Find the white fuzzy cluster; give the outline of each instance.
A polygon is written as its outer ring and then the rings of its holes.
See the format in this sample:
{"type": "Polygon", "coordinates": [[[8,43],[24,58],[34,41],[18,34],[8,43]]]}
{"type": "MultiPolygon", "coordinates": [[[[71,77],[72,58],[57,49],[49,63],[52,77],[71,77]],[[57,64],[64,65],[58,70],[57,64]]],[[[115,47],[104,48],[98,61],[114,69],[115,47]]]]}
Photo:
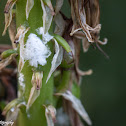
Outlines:
{"type": "Polygon", "coordinates": [[[42,35],[42,40],[35,34],[31,33],[28,37],[28,39],[26,43],[24,51],[25,51],[24,55],[24,59],[27,60],[29,60],[30,65],[36,67],[38,67],[38,63],[39,64],[43,66],[47,63],[46,58],[48,58],[50,56],[51,52],[47,45],[45,44],[49,41],[54,37],[48,34],[49,33],[44,34],[43,28],[41,27],[36,30],[39,35],[42,35]]]}
{"type": "Polygon", "coordinates": [[[39,35],[42,35],[42,39],[44,43],[46,43],[52,39],[54,37],[52,36],[47,32],[45,35],[44,30],[44,29],[45,28],[41,27],[36,30],[39,35]]]}
{"type": "Polygon", "coordinates": [[[25,89],[24,76],[22,73],[19,73],[18,81],[19,81],[20,90],[18,92],[18,97],[20,97],[23,92],[24,94],[25,89]]]}
{"type": "Polygon", "coordinates": [[[19,73],[19,78],[18,78],[20,86],[23,88],[25,88],[24,79],[24,75],[21,73],[19,73]]]}
{"type": "Polygon", "coordinates": [[[57,110],[56,123],[56,125],[63,126],[70,126],[69,118],[67,114],[64,112],[63,108],[61,108],[57,110]]]}

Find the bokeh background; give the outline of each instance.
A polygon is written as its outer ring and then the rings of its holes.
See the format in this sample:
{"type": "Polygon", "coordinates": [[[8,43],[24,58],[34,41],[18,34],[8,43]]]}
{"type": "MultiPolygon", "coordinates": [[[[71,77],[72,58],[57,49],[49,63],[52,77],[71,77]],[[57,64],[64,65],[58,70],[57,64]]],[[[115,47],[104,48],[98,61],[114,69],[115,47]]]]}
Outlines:
{"type": "MultiPolygon", "coordinates": [[[[126,126],[126,55],[126,29],[126,13],[126,1],[122,0],[99,0],[100,2],[101,14],[101,22],[102,26],[101,35],[101,40],[105,37],[107,37],[109,41],[107,45],[103,46],[102,47],[104,51],[108,54],[110,58],[109,60],[105,58],[101,52],[96,49],[95,51],[91,46],[88,52],[84,54],[82,53],[80,58],[81,60],[80,64],[80,68],[83,70],[93,69],[94,73],[90,76],[87,76],[83,77],[81,88],[82,92],[81,96],[82,102],[91,118],[93,123],[93,126],[126,126]]],[[[7,33],[3,38],[1,35],[4,27],[4,17],[3,12],[6,1],[7,0],[0,0],[0,44],[4,44],[11,43],[7,33]]],[[[66,8],[62,10],[69,12],[69,8],[65,5],[63,5],[67,7],[66,8]]]]}

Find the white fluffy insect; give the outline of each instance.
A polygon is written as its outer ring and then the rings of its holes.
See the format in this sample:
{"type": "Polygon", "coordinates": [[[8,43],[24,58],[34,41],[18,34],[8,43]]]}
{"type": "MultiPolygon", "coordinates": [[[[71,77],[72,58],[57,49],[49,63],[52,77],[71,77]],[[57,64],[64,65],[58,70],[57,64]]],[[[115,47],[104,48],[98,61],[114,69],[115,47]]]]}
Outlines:
{"type": "Polygon", "coordinates": [[[21,87],[25,88],[24,79],[24,75],[21,73],[19,73],[19,78],[18,78],[20,86],[23,86],[21,87]]]}
{"type": "Polygon", "coordinates": [[[36,30],[39,35],[42,35],[42,39],[45,44],[53,38],[53,36],[51,36],[48,32],[44,33],[44,29],[45,28],[41,27],[37,29],[36,30]]]}
{"type": "Polygon", "coordinates": [[[18,97],[21,97],[21,94],[23,94],[25,90],[24,75],[23,74],[19,72],[19,77],[18,78],[20,91],[19,89],[18,93],[18,97]]]}
{"type": "MultiPolygon", "coordinates": [[[[27,60],[29,60],[30,65],[36,67],[38,67],[38,63],[39,64],[43,66],[47,63],[46,58],[48,58],[50,56],[51,52],[47,45],[45,44],[51,39],[45,40],[43,42],[43,38],[42,40],[35,34],[31,33],[28,37],[28,39],[26,43],[24,51],[25,51],[24,55],[24,59],[27,60]]],[[[43,37],[44,39],[44,34],[43,37]]],[[[41,32],[40,33],[41,35],[41,32]]]]}

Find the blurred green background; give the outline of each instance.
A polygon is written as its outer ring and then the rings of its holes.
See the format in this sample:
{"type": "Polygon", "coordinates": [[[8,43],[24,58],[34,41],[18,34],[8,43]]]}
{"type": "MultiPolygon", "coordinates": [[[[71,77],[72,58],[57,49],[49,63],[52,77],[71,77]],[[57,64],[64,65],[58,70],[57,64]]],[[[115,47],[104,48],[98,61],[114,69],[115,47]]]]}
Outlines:
{"type": "MultiPolygon", "coordinates": [[[[94,50],[91,46],[88,52],[84,54],[82,52],[81,57],[80,68],[83,70],[93,69],[94,72],[93,75],[83,77],[82,85],[82,96],[81,94],[82,101],[86,109],[92,120],[93,124],[93,126],[126,126],[126,71],[126,57],[125,59],[126,51],[126,39],[125,34],[126,22],[126,18],[125,14],[126,10],[126,1],[122,0],[118,1],[119,0],[100,0],[101,16],[101,22],[102,26],[101,35],[101,40],[105,37],[107,37],[109,41],[107,45],[106,46],[102,46],[103,50],[111,57],[108,61],[99,50],[94,50]]],[[[7,33],[3,38],[1,35],[3,30],[4,22],[3,10],[6,2],[6,0],[0,0],[0,44],[10,43],[10,40],[7,33]]],[[[63,10],[68,11],[68,7],[63,10]]]]}

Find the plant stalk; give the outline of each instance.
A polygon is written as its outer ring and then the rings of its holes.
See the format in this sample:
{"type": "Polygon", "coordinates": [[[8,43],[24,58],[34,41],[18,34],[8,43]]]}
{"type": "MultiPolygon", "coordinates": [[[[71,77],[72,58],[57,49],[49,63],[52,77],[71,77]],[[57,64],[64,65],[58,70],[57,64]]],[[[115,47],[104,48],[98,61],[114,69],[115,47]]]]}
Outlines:
{"type": "MultiPolygon", "coordinates": [[[[30,110],[26,110],[26,106],[21,106],[20,109],[17,124],[17,126],[46,126],[47,124],[46,118],[45,115],[45,107],[42,105],[51,105],[53,102],[53,75],[46,84],[46,80],[49,72],[50,70],[52,58],[53,55],[51,54],[47,60],[47,64],[44,66],[39,66],[38,70],[41,71],[42,69],[43,73],[42,86],[40,89],[40,94],[38,97],[29,109],[30,110]]],[[[26,0],[18,0],[16,4],[16,22],[17,28],[21,25],[22,25],[26,22],[27,22],[30,28],[26,35],[25,36],[25,42],[23,43],[26,43],[27,38],[30,33],[36,33],[35,29],[36,29],[43,26],[42,16],[43,12],[42,11],[40,0],[36,0],[34,1],[34,5],[31,11],[30,12],[28,20],[26,20],[26,0]]],[[[23,101],[27,104],[31,88],[32,88],[32,83],[31,83],[33,72],[33,68],[29,65],[28,61],[26,62],[25,62],[24,66],[21,72],[24,75],[25,91],[22,97],[23,101]]],[[[53,53],[53,43],[50,41],[48,45],[48,46],[53,53]]],[[[49,32],[51,32],[52,29],[51,28],[49,32]]],[[[20,87],[18,90],[20,91],[20,87]]]]}

